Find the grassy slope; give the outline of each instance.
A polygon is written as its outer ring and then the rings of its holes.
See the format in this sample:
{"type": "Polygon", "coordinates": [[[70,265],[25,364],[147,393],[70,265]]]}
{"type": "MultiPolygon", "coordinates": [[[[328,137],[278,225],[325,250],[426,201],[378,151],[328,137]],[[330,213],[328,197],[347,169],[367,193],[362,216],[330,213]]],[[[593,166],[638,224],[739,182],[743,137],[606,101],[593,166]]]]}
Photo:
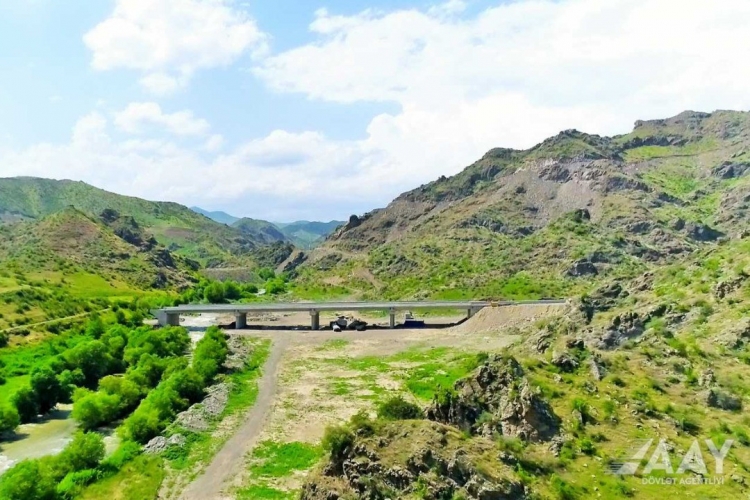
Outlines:
{"type": "Polygon", "coordinates": [[[96,217],[107,208],[115,210],[121,214],[131,216],[142,226],[152,232],[159,242],[174,249],[181,254],[204,262],[233,260],[255,248],[256,242],[224,224],[220,224],[179,204],[166,202],[153,202],[137,198],[118,195],[102,190],[81,182],[66,181],[32,178],[0,178],[0,211],[37,219],[59,211],[71,205],[88,215],[96,217]]]}

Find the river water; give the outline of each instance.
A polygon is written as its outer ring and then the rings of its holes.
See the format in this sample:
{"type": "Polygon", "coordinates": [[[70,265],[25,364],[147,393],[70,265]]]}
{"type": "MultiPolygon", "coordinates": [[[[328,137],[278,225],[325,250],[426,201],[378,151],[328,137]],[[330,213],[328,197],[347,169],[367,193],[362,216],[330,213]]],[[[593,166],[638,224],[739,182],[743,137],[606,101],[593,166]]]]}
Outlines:
{"type": "MultiPolygon", "coordinates": [[[[77,422],[71,417],[72,405],[58,405],[56,409],[50,412],[38,422],[20,425],[11,439],[0,442],[0,475],[21,460],[37,458],[60,453],[71,440],[77,429],[77,422]]],[[[119,445],[120,441],[112,427],[98,431],[103,436],[107,455],[111,454],[119,445]]]]}

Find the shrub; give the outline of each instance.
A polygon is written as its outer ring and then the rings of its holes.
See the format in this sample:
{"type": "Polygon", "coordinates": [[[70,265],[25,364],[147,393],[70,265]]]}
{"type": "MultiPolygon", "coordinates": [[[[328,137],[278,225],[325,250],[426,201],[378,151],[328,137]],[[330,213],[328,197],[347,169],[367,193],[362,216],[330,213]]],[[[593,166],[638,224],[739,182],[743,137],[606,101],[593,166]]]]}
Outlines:
{"type": "Polygon", "coordinates": [[[9,342],[9,336],[5,333],[0,333],[0,348],[3,348],[8,346],[9,342]]]}
{"type": "Polygon", "coordinates": [[[355,436],[352,431],[345,427],[341,426],[334,426],[326,428],[322,441],[322,445],[325,450],[330,452],[332,457],[337,458],[342,457],[348,448],[353,444],[355,436]]]}
{"type": "Polygon", "coordinates": [[[142,453],[142,449],[140,445],[131,441],[126,441],[120,445],[118,449],[101,463],[100,467],[103,471],[112,472],[118,472],[124,465],[142,453]]]}
{"type": "Polygon", "coordinates": [[[224,297],[228,300],[239,300],[242,296],[242,291],[238,284],[232,281],[228,281],[224,283],[224,297]]]}
{"type": "Polygon", "coordinates": [[[367,411],[363,409],[351,417],[350,424],[353,431],[357,434],[364,436],[371,436],[374,434],[375,430],[374,422],[371,420],[367,411]]]}
{"type": "Polygon", "coordinates": [[[56,491],[59,496],[72,499],[78,497],[86,486],[98,480],[100,476],[100,472],[95,469],[86,469],[80,471],[68,473],[64,478],[57,486],[56,491]]]}
{"type": "Polygon", "coordinates": [[[269,268],[262,268],[258,270],[258,275],[261,280],[263,280],[267,281],[272,279],[276,277],[275,271],[273,269],[269,268]]]}
{"type": "Polygon", "coordinates": [[[14,407],[8,406],[0,407],[0,433],[12,431],[20,424],[20,418],[18,412],[14,407]]]}
{"type": "Polygon", "coordinates": [[[389,399],[379,405],[377,412],[378,413],[378,417],[389,420],[401,420],[420,419],[425,417],[420,407],[413,403],[406,401],[402,396],[398,396],[389,399]]]}
{"type": "Polygon", "coordinates": [[[225,293],[224,286],[219,282],[215,282],[207,286],[204,290],[204,297],[206,301],[212,304],[219,304],[225,302],[225,293]]]}
{"type": "Polygon", "coordinates": [[[57,458],[58,467],[67,474],[97,467],[104,456],[105,452],[105,447],[103,439],[99,434],[78,432],[73,439],[63,450],[57,458]]]}
{"type": "Polygon", "coordinates": [[[0,479],[0,497],[4,500],[51,500],[55,498],[56,482],[51,472],[50,468],[46,466],[46,462],[39,460],[27,460],[19,463],[5,473],[0,479]]]}

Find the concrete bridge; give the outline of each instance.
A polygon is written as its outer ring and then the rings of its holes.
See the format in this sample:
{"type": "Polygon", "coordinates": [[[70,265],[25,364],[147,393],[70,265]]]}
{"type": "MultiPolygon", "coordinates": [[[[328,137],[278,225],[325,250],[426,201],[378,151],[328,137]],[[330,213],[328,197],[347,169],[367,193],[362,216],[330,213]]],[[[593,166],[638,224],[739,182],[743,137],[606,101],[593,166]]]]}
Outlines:
{"type": "Polygon", "coordinates": [[[212,313],[233,314],[236,319],[235,324],[237,329],[247,328],[247,314],[256,313],[309,312],[311,317],[311,328],[317,331],[320,327],[320,312],[362,311],[387,311],[390,316],[389,326],[393,329],[396,325],[396,312],[401,311],[410,311],[424,309],[466,310],[469,318],[484,307],[500,307],[516,305],[556,305],[565,304],[565,300],[538,300],[536,301],[397,301],[387,302],[383,301],[359,302],[299,302],[291,303],[273,302],[269,303],[213,305],[202,304],[194,305],[184,305],[154,310],[152,312],[162,326],[179,326],[181,314],[212,313]]]}

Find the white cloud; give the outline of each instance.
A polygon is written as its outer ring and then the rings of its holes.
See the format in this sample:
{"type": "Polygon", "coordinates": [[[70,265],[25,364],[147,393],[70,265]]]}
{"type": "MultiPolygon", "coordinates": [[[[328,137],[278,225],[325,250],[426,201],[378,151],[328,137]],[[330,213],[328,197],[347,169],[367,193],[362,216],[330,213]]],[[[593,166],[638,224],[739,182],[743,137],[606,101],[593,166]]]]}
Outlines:
{"type": "Polygon", "coordinates": [[[205,135],[210,129],[209,123],[205,120],[195,117],[191,111],[183,111],[172,113],[164,113],[158,103],[150,102],[143,102],[141,103],[131,103],[122,111],[115,113],[114,121],[119,129],[132,134],[137,134],[147,132],[150,126],[155,126],[163,128],[173,134],[185,136],[205,135]]]}
{"type": "Polygon", "coordinates": [[[214,152],[218,151],[223,148],[226,141],[222,135],[218,134],[214,134],[205,141],[204,147],[205,151],[214,152]]]}
{"type": "MultiPolygon", "coordinates": [[[[744,60],[750,46],[745,28],[750,20],[750,3],[744,0],[682,1],[677,9],[673,0],[583,0],[549,1],[531,0],[498,5],[470,19],[444,17],[436,11],[403,10],[379,15],[370,11],[354,16],[336,16],[320,10],[310,28],[319,38],[313,42],[266,59],[255,71],[273,90],[300,93],[315,99],[345,103],[381,101],[397,102],[403,110],[396,116],[376,117],[370,129],[384,124],[401,129],[396,135],[412,150],[439,148],[442,143],[459,144],[473,156],[492,146],[529,146],[561,129],[575,127],[598,133],[621,132],[636,119],[674,114],[685,108],[750,107],[750,98],[743,83],[750,78],[750,67],[737,62],[744,60]]],[[[449,2],[442,7],[453,10],[461,3],[449,2]]],[[[463,163],[471,159],[464,153],[463,163]]]]}
{"type": "MultiPolygon", "coordinates": [[[[79,178],[111,190],[154,199],[166,199],[275,220],[341,217],[383,205],[401,192],[443,175],[454,174],[494,146],[528,147],[561,130],[575,127],[591,133],[607,134],[627,132],[634,120],[672,116],[685,109],[750,109],[750,96],[744,83],[750,80],[750,67],[741,63],[750,48],[746,27],[750,22],[750,3],[744,0],[682,1],[677,9],[672,0],[531,0],[500,4],[471,17],[461,14],[461,2],[449,2],[430,10],[368,11],[347,17],[320,10],[310,26],[314,41],[260,61],[254,72],[277,92],[296,92],[312,99],[342,103],[394,102],[399,111],[374,116],[359,140],[337,140],[315,131],[296,133],[280,130],[232,147],[189,112],[165,113],[156,103],[137,103],[113,117],[115,127],[146,134],[124,141],[114,140],[104,116],[94,113],[80,120],[69,144],[44,145],[0,155],[0,174],[79,178]],[[183,136],[180,143],[153,139],[147,127],[157,126],[183,136]]],[[[173,90],[182,86],[180,65],[168,57],[169,63],[131,64],[151,78],[151,86],[173,90]]],[[[128,67],[118,55],[116,67],[128,67]]]]}
{"type": "MultiPolygon", "coordinates": [[[[110,124],[102,113],[92,112],[78,120],[73,129],[71,140],[66,144],[40,144],[23,150],[11,151],[0,150],[0,177],[21,175],[82,180],[107,190],[148,199],[177,201],[186,205],[219,206],[238,214],[277,220],[297,220],[303,216],[317,219],[330,217],[332,213],[340,217],[369,209],[380,196],[375,189],[360,189],[373,177],[368,165],[378,154],[359,141],[332,141],[316,132],[291,133],[284,131],[274,131],[265,137],[248,141],[225,153],[219,153],[225,140],[218,134],[192,146],[165,139],[143,138],[116,140],[110,132],[110,124]]],[[[123,124],[120,114],[115,116],[114,123],[119,129],[123,124]]]]}
{"type": "Polygon", "coordinates": [[[230,0],[118,0],[110,17],[100,23],[84,36],[84,42],[93,53],[92,66],[101,71],[123,68],[141,71],[144,75],[140,82],[145,89],[157,94],[172,93],[186,85],[197,70],[229,65],[247,52],[260,53],[266,48],[266,35],[261,32],[254,20],[242,11],[235,8],[230,0]]]}

